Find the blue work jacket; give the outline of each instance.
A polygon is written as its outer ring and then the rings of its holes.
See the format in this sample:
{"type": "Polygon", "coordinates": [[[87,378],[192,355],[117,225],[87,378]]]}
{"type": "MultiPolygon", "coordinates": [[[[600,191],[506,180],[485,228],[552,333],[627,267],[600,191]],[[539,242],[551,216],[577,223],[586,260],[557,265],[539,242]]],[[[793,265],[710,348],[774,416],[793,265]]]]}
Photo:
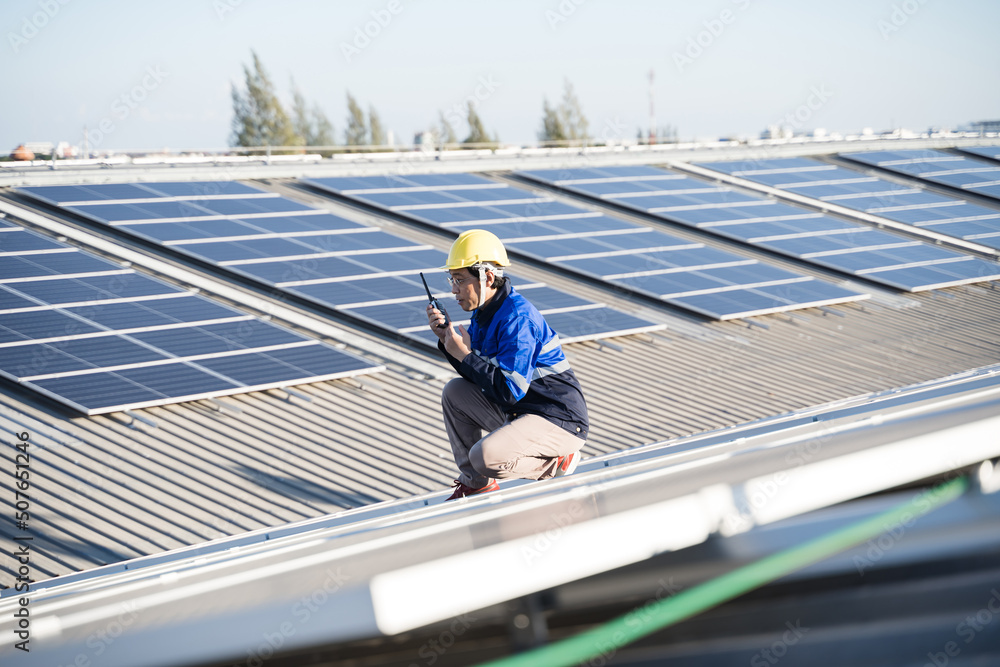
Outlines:
{"type": "Polygon", "coordinates": [[[498,405],[510,420],[525,414],[536,414],[585,440],[589,430],[587,407],[579,383],[562,350],[558,337],[532,303],[517,292],[507,279],[490,302],[473,312],[469,329],[472,352],[461,362],[444,353],[460,375],[478,386],[488,400],[498,405]]]}

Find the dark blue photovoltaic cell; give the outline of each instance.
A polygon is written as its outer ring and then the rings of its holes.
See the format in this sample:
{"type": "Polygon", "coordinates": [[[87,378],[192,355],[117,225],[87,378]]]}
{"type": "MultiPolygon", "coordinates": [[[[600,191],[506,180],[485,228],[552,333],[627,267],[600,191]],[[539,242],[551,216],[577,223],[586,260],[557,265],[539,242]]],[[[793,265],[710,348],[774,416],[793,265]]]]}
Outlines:
{"type": "Polygon", "coordinates": [[[461,186],[468,185],[494,185],[493,181],[474,174],[458,173],[452,174],[413,174],[402,177],[406,182],[415,184],[421,186],[453,186],[457,185],[461,186]]]}
{"type": "MultiPolygon", "coordinates": [[[[678,180],[651,180],[630,182],[626,189],[631,193],[659,192],[675,190],[687,190],[686,184],[678,180]]],[[[619,181],[607,182],[585,183],[572,186],[574,188],[599,197],[603,195],[621,193],[623,189],[619,181]]]]}
{"type": "Polygon", "coordinates": [[[242,321],[129,334],[133,338],[177,356],[188,356],[229,352],[233,350],[291,344],[303,341],[302,337],[288,330],[280,329],[260,320],[244,320],[242,321]]]}
{"type": "MultiPolygon", "coordinates": [[[[91,368],[110,367],[129,364],[136,364],[166,359],[166,355],[116,335],[106,335],[98,337],[76,339],[49,345],[58,348],[62,354],[81,360],[91,368]]],[[[50,364],[43,372],[47,374],[75,370],[72,368],[59,369],[50,364]]]]}
{"type": "Polygon", "coordinates": [[[975,147],[962,147],[958,149],[963,152],[972,154],[978,156],[990,158],[994,160],[1000,161],[1000,146],[979,146],[975,147]]]}
{"type": "Polygon", "coordinates": [[[609,330],[618,330],[624,332],[647,329],[649,325],[647,321],[611,308],[604,307],[593,309],[553,313],[547,313],[545,317],[550,326],[559,333],[560,338],[564,340],[573,339],[589,339],[601,337],[603,332],[609,330]]]}
{"type": "MultiPolygon", "coordinates": [[[[142,367],[117,371],[118,375],[126,380],[133,382],[164,396],[173,396],[181,398],[218,392],[229,393],[240,388],[240,385],[206,372],[195,365],[175,363],[148,367],[142,367]]],[[[252,355],[245,355],[242,362],[252,367],[258,360],[252,355]]]]}
{"type": "Polygon", "coordinates": [[[343,354],[341,358],[333,358],[323,354],[317,345],[250,355],[237,355],[221,357],[199,361],[198,365],[209,369],[251,387],[281,384],[288,376],[317,377],[355,371],[365,368],[368,363],[343,354]],[[247,363],[252,358],[253,363],[247,363]]]}
{"type": "Polygon", "coordinates": [[[35,380],[31,384],[59,397],[82,411],[96,413],[121,406],[138,405],[148,402],[161,401],[166,397],[162,394],[132,382],[114,373],[106,372],[35,380]]]}
{"type": "Polygon", "coordinates": [[[970,258],[967,262],[940,264],[929,266],[906,267],[888,271],[880,271],[877,275],[886,280],[893,280],[903,284],[912,284],[916,282],[928,285],[927,289],[940,285],[945,285],[953,283],[967,274],[970,266],[974,269],[978,267],[983,273],[983,278],[987,279],[992,268],[986,261],[974,258],[970,258]]]}
{"type": "Polygon", "coordinates": [[[20,295],[13,293],[0,284],[0,311],[20,308],[33,307],[37,305],[35,302],[20,295]]]}
{"type": "Polygon", "coordinates": [[[63,245],[43,237],[25,232],[13,231],[7,231],[0,234],[0,253],[18,253],[32,251],[63,248],[63,245]]]}
{"type": "MultiPolygon", "coordinates": [[[[489,224],[489,230],[501,239],[509,239],[542,236],[549,236],[555,234],[590,234],[594,232],[620,231],[627,232],[636,230],[636,226],[629,222],[604,216],[578,217],[554,219],[541,222],[517,221],[489,224]]],[[[484,228],[481,222],[471,222],[466,224],[449,225],[447,228],[457,233],[470,229],[484,228]]]]}
{"type": "Polygon", "coordinates": [[[201,257],[218,262],[233,261],[274,257],[290,257],[332,252],[351,253],[353,258],[364,262],[364,254],[352,254],[364,250],[400,248],[399,252],[405,251],[410,244],[392,235],[376,230],[362,233],[319,235],[279,238],[253,239],[238,241],[175,244],[176,247],[201,257]]]}
{"type": "Polygon", "coordinates": [[[431,205],[453,205],[469,202],[492,202],[508,200],[519,200],[527,198],[538,198],[524,192],[507,187],[500,188],[476,189],[465,189],[453,191],[444,191],[440,190],[426,191],[419,190],[407,193],[376,193],[359,195],[360,198],[380,206],[391,207],[397,207],[431,205]]]}
{"type": "Polygon", "coordinates": [[[254,215],[264,213],[293,213],[313,210],[312,208],[282,197],[272,197],[268,198],[232,199],[210,200],[197,200],[197,205],[215,214],[237,217],[245,215],[254,215]]]}
{"type": "Polygon", "coordinates": [[[196,223],[178,222],[171,222],[134,225],[123,225],[121,228],[139,236],[159,242],[214,238],[266,233],[266,230],[258,229],[236,220],[224,219],[201,221],[196,223]]]}
{"type": "Polygon", "coordinates": [[[90,368],[89,364],[61,352],[58,346],[43,344],[35,344],[30,346],[6,346],[0,345],[0,370],[9,376],[16,378],[32,376],[46,373],[53,368],[61,368],[69,370],[78,370],[90,368]]]}
{"type": "Polygon", "coordinates": [[[304,255],[319,252],[318,249],[297,243],[292,240],[269,238],[237,241],[177,244],[175,247],[181,248],[192,253],[215,262],[252,259],[282,256],[304,255]]]}
{"type": "Polygon", "coordinates": [[[980,240],[985,244],[987,239],[994,239],[1000,236],[1000,226],[998,226],[997,221],[993,221],[990,225],[984,222],[968,222],[938,223],[933,225],[934,230],[941,233],[972,240],[980,240]]]}
{"type": "Polygon", "coordinates": [[[124,184],[97,184],[88,186],[53,186],[23,187],[18,189],[55,204],[77,201],[97,201],[115,199],[126,199],[149,198],[156,197],[155,193],[149,191],[138,185],[124,184]]]}
{"type": "Polygon", "coordinates": [[[103,303],[67,308],[66,311],[112,329],[119,330],[134,327],[138,323],[142,326],[155,326],[186,322],[204,321],[239,316],[235,311],[195,295],[188,294],[177,297],[118,303],[103,303]]]}
{"type": "Polygon", "coordinates": [[[284,234],[295,234],[301,232],[324,230],[359,229],[366,226],[338,216],[325,214],[298,215],[288,215],[269,217],[261,217],[242,222],[250,226],[268,232],[284,234]]]}
{"type": "Polygon", "coordinates": [[[0,279],[5,280],[21,278],[71,274],[113,270],[121,270],[121,268],[92,256],[76,252],[69,251],[54,253],[46,253],[23,256],[8,256],[3,258],[3,270],[0,274],[0,279]]]}
{"type": "Polygon", "coordinates": [[[407,211],[406,215],[436,224],[463,223],[473,219],[477,220],[480,224],[484,221],[509,219],[519,217],[525,217],[520,213],[514,213],[500,210],[494,207],[466,207],[460,208],[423,209],[414,211],[407,211]]]}
{"type": "Polygon", "coordinates": [[[56,304],[131,298],[176,292],[176,288],[134,272],[129,271],[116,275],[29,281],[17,283],[13,286],[18,291],[52,304],[56,304]]]}
{"type": "MultiPolygon", "coordinates": [[[[424,299],[420,301],[412,301],[401,303],[385,303],[353,308],[352,312],[375,321],[386,324],[397,329],[404,329],[410,327],[425,327],[427,323],[426,307],[428,302],[424,299]]],[[[441,298],[440,303],[454,319],[467,319],[454,299],[447,299],[441,298]]]]}
{"type": "Polygon", "coordinates": [[[56,311],[34,311],[28,312],[3,314],[0,326],[0,343],[24,340],[76,335],[99,331],[97,328],[70,316],[56,311]]]}
{"type": "Polygon", "coordinates": [[[517,242],[518,249],[536,256],[547,259],[591,253],[602,253],[626,250],[649,251],[654,248],[689,248],[701,245],[651,230],[647,233],[637,233],[561,239],[546,241],[523,241],[517,242]]]}
{"type": "Polygon", "coordinates": [[[218,216],[216,212],[203,208],[194,202],[176,201],[165,201],[134,204],[99,204],[74,207],[69,207],[74,211],[101,222],[111,223],[162,219],[187,218],[195,219],[218,216]]]}
{"type": "Polygon", "coordinates": [[[823,305],[837,301],[841,297],[835,286],[815,280],[806,282],[705,294],[681,297],[680,300],[688,304],[693,308],[713,312],[725,312],[739,308],[754,311],[766,309],[787,309],[791,307],[802,307],[797,304],[823,305]]]}
{"type": "MultiPolygon", "coordinates": [[[[289,291],[309,297],[319,301],[334,305],[344,305],[383,301],[389,298],[400,298],[423,294],[423,288],[418,276],[393,276],[351,281],[320,283],[289,288],[289,291]]],[[[447,287],[441,284],[435,291],[447,291],[447,287]]],[[[433,284],[428,275],[428,281],[435,290],[433,284]]]]}
{"type": "Polygon", "coordinates": [[[163,182],[148,184],[145,187],[168,196],[186,197],[191,196],[199,197],[225,195],[229,196],[238,195],[255,195],[267,192],[265,191],[236,181],[211,181],[209,182],[163,182]]]}

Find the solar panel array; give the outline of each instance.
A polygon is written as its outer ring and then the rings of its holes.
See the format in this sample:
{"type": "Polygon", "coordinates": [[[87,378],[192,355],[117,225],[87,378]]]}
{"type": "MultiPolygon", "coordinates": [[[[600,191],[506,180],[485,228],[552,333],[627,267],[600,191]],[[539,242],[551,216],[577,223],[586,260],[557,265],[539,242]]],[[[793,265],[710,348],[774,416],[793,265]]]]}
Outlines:
{"type": "Polygon", "coordinates": [[[844,154],[843,157],[866,164],[875,166],[922,179],[934,183],[973,192],[1000,200],[1000,166],[981,160],[936,150],[924,149],[917,150],[880,151],[844,154]]]}
{"type": "MultiPolygon", "coordinates": [[[[294,201],[273,193],[236,182],[204,182],[32,187],[20,190],[44,201],[114,227],[276,289],[296,295],[431,347],[438,341],[427,325],[425,310],[427,298],[418,273],[427,271],[429,284],[457,324],[469,321],[451,296],[442,269],[447,256],[444,252],[294,201]]],[[[517,289],[529,297],[565,343],[663,329],[661,325],[566,293],[541,283],[521,282],[513,275],[517,289]]]]}
{"type": "Polygon", "coordinates": [[[912,292],[1000,277],[1000,266],[963,254],[838,218],[711,183],[675,172],[651,167],[603,167],[597,168],[532,171],[524,175],[564,188],[620,204],[676,222],[900,289],[912,292]]]}
{"type": "Polygon", "coordinates": [[[801,274],[612,217],[553,200],[552,198],[469,174],[419,174],[393,177],[321,178],[306,181],[313,186],[372,205],[457,234],[468,229],[481,228],[494,232],[510,250],[578,272],[713,318],[723,320],[862,299],[868,296],[801,274]]]}
{"type": "Polygon", "coordinates": [[[379,371],[384,368],[291,331],[0,220],[0,374],[85,413],[95,414],[299,384],[379,371]]]}
{"type": "Polygon", "coordinates": [[[879,216],[901,223],[1000,249],[1000,211],[957,198],[929,192],[917,187],[908,187],[843,167],[808,158],[780,158],[760,160],[704,163],[700,166],[808,197],[879,216]]]}

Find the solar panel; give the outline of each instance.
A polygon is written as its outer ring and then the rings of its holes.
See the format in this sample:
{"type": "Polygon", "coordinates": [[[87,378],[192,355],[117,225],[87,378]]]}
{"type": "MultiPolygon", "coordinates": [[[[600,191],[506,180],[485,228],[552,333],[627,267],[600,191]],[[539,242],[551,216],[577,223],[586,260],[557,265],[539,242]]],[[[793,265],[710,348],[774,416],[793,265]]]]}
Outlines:
{"type": "Polygon", "coordinates": [[[938,184],[973,192],[1000,200],[1000,166],[978,159],[931,149],[917,150],[883,151],[842,154],[846,158],[865,164],[871,165],[938,184]]]}
{"type": "Polygon", "coordinates": [[[309,338],[15,226],[0,225],[0,375],[91,415],[376,372],[384,368],[309,338]]]}
{"type": "MultiPolygon", "coordinates": [[[[149,183],[130,188],[99,189],[95,186],[61,186],[22,188],[31,196],[195,258],[282,292],[290,293],[422,344],[436,346],[437,338],[426,326],[426,295],[418,274],[430,271],[429,282],[456,321],[462,324],[461,309],[451,297],[441,269],[447,257],[443,252],[252,187],[239,184],[206,182],[194,184],[149,183]]],[[[400,193],[398,177],[377,177],[375,195],[406,208],[425,206],[476,206],[481,202],[510,207],[510,203],[528,204],[521,193],[468,175],[432,175],[406,183],[414,192],[400,193]],[[456,199],[449,192],[456,187],[466,193],[467,199],[456,199]]],[[[568,294],[511,276],[525,296],[563,294],[562,306],[538,304],[545,317],[558,314],[562,328],[554,327],[564,343],[663,329],[665,326],[584,300],[567,308],[587,313],[575,319],[565,312],[568,294]]],[[[335,179],[344,187],[355,187],[359,179],[335,179]]],[[[158,345],[163,336],[154,336],[158,345]]]]}
{"type": "Polygon", "coordinates": [[[905,224],[974,242],[1000,250],[1000,211],[952,197],[898,184],[836,165],[827,164],[810,158],[778,158],[750,161],[701,163],[700,166],[852,209],[877,215],[905,224]],[[972,228],[958,223],[976,222],[972,228]],[[810,179],[821,174],[822,178],[810,179]]]}
{"type": "MultiPolygon", "coordinates": [[[[992,279],[986,276],[1000,276],[1000,266],[966,255],[843,220],[665,170],[673,176],[672,187],[682,187],[685,195],[665,191],[658,196],[648,196],[648,190],[637,195],[636,184],[623,179],[613,166],[599,170],[612,177],[619,193],[607,191],[607,180],[584,179],[578,174],[568,183],[559,178],[559,171],[524,172],[528,176],[593,197],[596,185],[601,198],[724,237],[758,246],[819,265],[907,291],[919,291],[950,285],[992,279]],[[948,264],[947,271],[900,273],[903,268],[948,264]]],[[[646,185],[662,181],[645,181],[646,185]]]]}
{"type": "MultiPolygon", "coordinates": [[[[349,180],[320,178],[305,181],[315,187],[359,200],[456,233],[473,228],[487,228],[503,240],[508,249],[716,319],[722,320],[868,298],[863,294],[747,258],[557,201],[553,198],[467,174],[460,189],[441,186],[435,193],[457,201],[415,207],[386,205],[383,197],[385,177],[356,177],[349,180]],[[517,198],[518,204],[484,204],[465,195],[479,188],[517,198]],[[713,300],[704,297],[705,292],[725,292],[732,298],[713,300]],[[724,271],[731,266],[755,267],[741,272],[724,271]],[[785,288],[795,283],[795,290],[785,288]]],[[[628,185],[644,202],[657,206],[663,203],[656,198],[642,196],[650,186],[684,180],[680,176],[645,166],[562,170],[567,180],[582,188],[596,182],[628,185]]],[[[422,180],[409,175],[393,177],[393,192],[398,195],[422,190],[422,180]]],[[[686,192],[691,188],[685,185],[678,190],[686,192]]]]}
{"type": "Polygon", "coordinates": [[[962,152],[981,157],[989,158],[993,160],[1000,161],[1000,146],[976,146],[974,147],[961,147],[957,149],[962,152]]]}

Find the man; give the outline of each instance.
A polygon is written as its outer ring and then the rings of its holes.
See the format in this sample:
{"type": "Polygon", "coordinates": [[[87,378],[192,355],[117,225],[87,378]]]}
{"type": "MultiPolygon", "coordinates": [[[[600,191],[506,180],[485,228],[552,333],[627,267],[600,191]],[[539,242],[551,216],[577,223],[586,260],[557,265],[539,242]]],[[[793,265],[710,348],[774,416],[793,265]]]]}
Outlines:
{"type": "Polygon", "coordinates": [[[561,349],[558,337],[534,306],[513,288],[503,269],[510,265],[504,246],[496,236],[482,229],[463,232],[451,247],[446,267],[454,295],[463,311],[472,312],[470,329],[455,325],[430,304],[427,308],[429,326],[439,338],[438,346],[461,377],[449,381],[441,394],[444,420],[460,476],[450,500],[498,489],[497,479],[517,478],[542,479],[573,473],[589,430],[587,408],[579,383],[561,349]]]}

